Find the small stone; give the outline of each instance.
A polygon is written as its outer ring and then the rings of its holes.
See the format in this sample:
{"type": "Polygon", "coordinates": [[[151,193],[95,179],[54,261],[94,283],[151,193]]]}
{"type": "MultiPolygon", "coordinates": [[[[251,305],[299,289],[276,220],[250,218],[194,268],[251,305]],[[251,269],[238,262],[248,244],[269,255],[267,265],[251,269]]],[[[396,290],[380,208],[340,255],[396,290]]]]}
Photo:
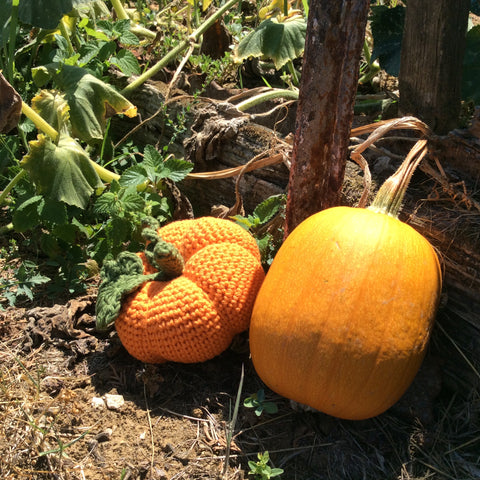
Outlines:
{"type": "Polygon", "coordinates": [[[120,410],[121,408],[125,403],[125,401],[122,395],[109,394],[105,394],[103,398],[104,398],[106,405],[109,410],[120,410]]]}
{"type": "Polygon", "coordinates": [[[91,403],[92,407],[97,409],[106,407],[105,400],[104,402],[103,398],[97,397],[93,397],[91,401],[91,403]]]}

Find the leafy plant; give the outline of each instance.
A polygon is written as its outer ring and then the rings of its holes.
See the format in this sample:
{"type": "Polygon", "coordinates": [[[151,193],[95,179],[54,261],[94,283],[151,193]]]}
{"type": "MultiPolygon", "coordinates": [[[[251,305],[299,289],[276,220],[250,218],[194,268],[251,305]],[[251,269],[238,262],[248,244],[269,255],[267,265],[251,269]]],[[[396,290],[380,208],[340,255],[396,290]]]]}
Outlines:
{"type": "Polygon", "coordinates": [[[279,476],[284,473],[284,470],[280,468],[273,468],[268,465],[269,460],[270,462],[269,452],[265,451],[264,453],[258,453],[257,456],[258,460],[256,462],[252,461],[247,462],[250,469],[251,470],[247,473],[254,476],[255,480],[267,480],[279,476]]]}
{"type": "Polygon", "coordinates": [[[148,216],[156,218],[160,223],[164,223],[171,218],[171,206],[168,198],[165,194],[166,181],[180,182],[193,168],[192,163],[170,157],[165,160],[152,146],[146,145],[143,160],[127,168],[118,180],[112,181],[110,188],[97,199],[94,205],[94,212],[104,219],[102,226],[104,236],[100,232],[95,235],[93,258],[99,259],[120,253],[127,241],[130,249],[138,249],[141,243],[140,226],[143,219],[148,216]]]}
{"type": "MultiPolygon", "coordinates": [[[[20,299],[24,298],[31,300],[33,299],[35,289],[39,286],[49,282],[50,278],[39,273],[37,265],[33,261],[25,260],[17,267],[12,267],[7,264],[1,268],[0,287],[0,302],[6,301],[11,306],[15,306],[20,299]]],[[[0,304],[0,310],[2,308],[1,302],[0,304]]]]}
{"type": "Polygon", "coordinates": [[[245,216],[237,215],[232,218],[244,228],[248,230],[254,235],[257,240],[262,257],[263,263],[269,265],[272,261],[276,251],[279,247],[282,241],[283,236],[278,228],[272,230],[267,228],[276,215],[283,215],[285,204],[286,196],[282,194],[269,197],[258,205],[250,215],[245,216]]]}
{"type": "Polygon", "coordinates": [[[263,60],[267,59],[272,60],[275,68],[279,70],[286,65],[296,86],[300,83],[293,65],[293,60],[299,57],[304,52],[307,23],[301,11],[287,9],[287,2],[274,0],[271,4],[260,11],[260,17],[264,17],[263,21],[238,44],[235,53],[235,58],[238,63],[249,57],[259,57],[263,60]]]}
{"type": "Polygon", "coordinates": [[[271,414],[274,414],[278,412],[278,406],[274,402],[266,401],[265,396],[265,392],[262,388],[259,391],[246,398],[243,403],[245,407],[250,408],[254,408],[255,413],[257,416],[261,416],[263,412],[271,414]]]}

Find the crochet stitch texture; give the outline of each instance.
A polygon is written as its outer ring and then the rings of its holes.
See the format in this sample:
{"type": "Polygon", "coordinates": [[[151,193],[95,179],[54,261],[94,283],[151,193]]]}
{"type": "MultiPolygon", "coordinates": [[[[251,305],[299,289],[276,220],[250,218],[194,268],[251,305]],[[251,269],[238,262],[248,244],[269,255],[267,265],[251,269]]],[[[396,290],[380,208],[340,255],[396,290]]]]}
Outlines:
{"type": "MultiPolygon", "coordinates": [[[[260,255],[255,239],[240,226],[228,220],[209,217],[204,217],[193,220],[184,220],[173,222],[158,230],[159,236],[165,241],[174,245],[182,255],[185,265],[181,275],[168,281],[148,281],[125,299],[115,325],[120,339],[129,353],[136,358],[147,363],[161,363],[167,361],[190,363],[206,361],[218,355],[228,348],[234,336],[248,329],[254,302],[265,275],[260,260],[260,255]]],[[[157,270],[148,262],[144,253],[138,253],[143,262],[145,274],[153,274],[157,270]]]]}

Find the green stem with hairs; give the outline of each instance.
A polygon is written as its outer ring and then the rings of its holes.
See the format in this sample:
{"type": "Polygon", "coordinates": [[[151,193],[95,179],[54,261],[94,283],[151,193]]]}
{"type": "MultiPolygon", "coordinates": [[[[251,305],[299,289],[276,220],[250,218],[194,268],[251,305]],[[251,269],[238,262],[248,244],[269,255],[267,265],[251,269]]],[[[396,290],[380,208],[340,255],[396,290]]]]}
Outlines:
{"type": "Polygon", "coordinates": [[[59,28],[63,38],[67,41],[68,51],[71,56],[73,56],[75,52],[68,32],[66,24],[64,19],[62,18],[59,24],[59,28]]]}
{"type": "Polygon", "coordinates": [[[187,40],[184,40],[180,43],[152,67],[137,78],[131,83],[124,88],[121,92],[122,95],[126,96],[151,78],[174,59],[191,44],[197,42],[200,37],[229,9],[234,5],[240,1],[238,0],[229,0],[192,33],[187,40]]]}
{"type": "MultiPolygon", "coordinates": [[[[137,24],[132,24],[130,28],[131,32],[137,35],[152,39],[156,38],[156,33],[141,26],[137,24]]],[[[130,19],[130,18],[121,1],[122,0],[111,0],[112,5],[114,9],[118,19],[121,20],[130,19]]]]}
{"type": "Polygon", "coordinates": [[[119,20],[129,19],[129,17],[121,1],[122,0],[111,0],[112,6],[119,20]]]}
{"type": "Polygon", "coordinates": [[[383,183],[372,203],[367,209],[397,218],[399,216],[406,190],[414,172],[427,152],[427,140],[419,140],[409,153],[396,172],[383,183]]]}
{"type": "Polygon", "coordinates": [[[13,179],[12,179],[1,193],[0,196],[0,206],[4,204],[6,201],[7,197],[10,192],[21,179],[27,174],[26,170],[22,170],[17,173],[13,179]]]}
{"type": "Polygon", "coordinates": [[[271,100],[277,98],[282,98],[294,100],[298,100],[298,90],[282,89],[277,89],[273,88],[270,90],[259,94],[245,100],[236,105],[236,108],[241,111],[245,111],[253,107],[266,101],[271,100]]]}
{"type": "Polygon", "coordinates": [[[292,60],[290,58],[287,63],[287,66],[290,73],[292,77],[293,84],[296,86],[300,85],[299,84],[299,80],[296,69],[295,68],[292,60]]]}
{"type": "Polygon", "coordinates": [[[18,21],[18,14],[19,0],[12,0],[12,7],[10,21],[10,26],[8,48],[7,72],[7,76],[10,83],[13,84],[15,64],[15,58],[16,32],[18,21]]]}
{"type": "Polygon", "coordinates": [[[55,142],[58,140],[59,133],[47,122],[36,112],[28,105],[22,101],[22,113],[26,116],[35,124],[36,128],[44,133],[48,136],[55,142]]]}

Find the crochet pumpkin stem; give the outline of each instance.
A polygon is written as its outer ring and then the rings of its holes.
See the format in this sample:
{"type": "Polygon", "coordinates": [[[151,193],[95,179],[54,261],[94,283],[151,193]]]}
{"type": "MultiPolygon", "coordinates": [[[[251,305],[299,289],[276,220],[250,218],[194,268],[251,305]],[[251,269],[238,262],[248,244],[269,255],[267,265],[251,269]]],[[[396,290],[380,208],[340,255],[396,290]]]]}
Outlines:
{"type": "Polygon", "coordinates": [[[142,236],[146,243],[145,252],[146,258],[150,264],[167,278],[172,279],[182,274],[184,266],[184,259],[178,250],[174,245],[163,240],[159,235],[156,226],[155,222],[148,218],[149,223],[145,222],[147,226],[142,230],[142,236]]]}
{"type": "Polygon", "coordinates": [[[148,260],[158,271],[163,273],[166,278],[171,279],[181,275],[184,267],[184,260],[177,248],[172,244],[167,242],[160,238],[155,244],[152,243],[147,246],[145,250],[145,254],[148,260]],[[152,250],[148,250],[150,246],[154,246],[152,250]]]}

